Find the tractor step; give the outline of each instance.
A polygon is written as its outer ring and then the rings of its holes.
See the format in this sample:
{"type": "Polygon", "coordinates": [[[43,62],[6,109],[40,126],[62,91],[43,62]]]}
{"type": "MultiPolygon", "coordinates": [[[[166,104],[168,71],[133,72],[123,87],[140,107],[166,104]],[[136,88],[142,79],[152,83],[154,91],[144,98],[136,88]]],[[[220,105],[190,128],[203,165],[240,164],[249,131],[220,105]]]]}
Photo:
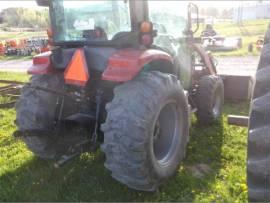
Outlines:
{"type": "Polygon", "coordinates": [[[72,115],[65,118],[63,119],[66,121],[72,121],[82,124],[89,125],[90,122],[96,121],[96,112],[92,112],[88,114],[82,113],[77,113],[72,115]]]}

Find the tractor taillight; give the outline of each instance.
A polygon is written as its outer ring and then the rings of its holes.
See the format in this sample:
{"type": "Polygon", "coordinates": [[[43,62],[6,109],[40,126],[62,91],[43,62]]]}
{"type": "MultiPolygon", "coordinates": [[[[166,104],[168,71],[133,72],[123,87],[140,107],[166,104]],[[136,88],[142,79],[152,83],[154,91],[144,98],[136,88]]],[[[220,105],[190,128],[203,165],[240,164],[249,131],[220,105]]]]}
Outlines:
{"type": "Polygon", "coordinates": [[[38,55],[33,58],[33,65],[27,70],[28,74],[36,75],[40,75],[52,73],[55,71],[52,66],[50,61],[50,57],[52,53],[51,52],[47,52],[38,55]]]}

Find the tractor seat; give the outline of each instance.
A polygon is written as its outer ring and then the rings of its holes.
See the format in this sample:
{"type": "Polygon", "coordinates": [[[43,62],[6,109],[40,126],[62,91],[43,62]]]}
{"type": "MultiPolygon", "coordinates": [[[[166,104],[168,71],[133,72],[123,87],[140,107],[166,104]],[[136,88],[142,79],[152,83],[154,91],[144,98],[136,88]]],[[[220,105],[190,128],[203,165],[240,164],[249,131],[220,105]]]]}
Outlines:
{"type": "Polygon", "coordinates": [[[108,40],[107,35],[104,29],[100,27],[95,27],[95,29],[93,30],[84,30],[83,33],[83,38],[86,38],[88,40],[108,40]]]}

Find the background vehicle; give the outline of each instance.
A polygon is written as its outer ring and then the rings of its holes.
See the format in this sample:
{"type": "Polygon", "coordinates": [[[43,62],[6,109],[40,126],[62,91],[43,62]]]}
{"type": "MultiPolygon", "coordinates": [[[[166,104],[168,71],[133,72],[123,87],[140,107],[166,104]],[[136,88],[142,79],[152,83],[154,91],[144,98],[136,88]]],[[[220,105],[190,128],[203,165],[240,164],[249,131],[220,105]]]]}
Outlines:
{"type": "Polygon", "coordinates": [[[216,36],[212,37],[202,37],[202,42],[203,46],[206,50],[215,51],[231,51],[236,50],[242,48],[242,39],[239,37],[227,37],[216,36]]]}
{"type": "Polygon", "coordinates": [[[0,56],[3,55],[4,55],[5,51],[5,42],[4,41],[0,41],[0,56]]]}
{"type": "Polygon", "coordinates": [[[51,19],[52,31],[48,33],[54,46],[52,52],[42,54],[33,58],[33,65],[28,72],[33,75],[29,84],[22,89],[21,97],[16,106],[17,115],[16,122],[18,130],[14,135],[19,136],[37,156],[47,159],[61,157],[62,153],[72,157],[83,151],[95,150],[101,143],[101,149],[106,155],[105,167],[111,171],[112,177],[131,188],[146,191],[154,191],[176,172],[181,161],[184,157],[189,133],[189,116],[191,112],[196,112],[198,121],[203,124],[210,124],[219,119],[222,113],[223,97],[223,84],[221,78],[217,76],[214,64],[211,57],[198,45],[193,43],[193,34],[198,28],[193,29],[191,22],[191,14],[194,8],[198,13],[197,7],[191,4],[187,7],[180,1],[89,1],[82,2],[54,0],[50,1],[38,0],[39,5],[49,6],[51,19]],[[185,19],[186,12],[178,12],[188,8],[188,20],[185,19]]]}
{"type": "Polygon", "coordinates": [[[260,36],[259,38],[258,36],[258,40],[256,42],[256,48],[258,51],[262,51],[261,50],[263,47],[264,42],[264,38],[260,36]]]}
{"type": "Polygon", "coordinates": [[[236,50],[242,48],[242,39],[239,37],[225,37],[219,36],[217,32],[213,29],[213,25],[207,23],[206,28],[201,34],[202,43],[204,48],[211,51],[231,51],[236,50]]]}
{"type": "Polygon", "coordinates": [[[4,54],[9,56],[9,55],[28,56],[30,56],[33,52],[38,54],[41,53],[48,51],[48,39],[44,38],[31,38],[27,39],[17,39],[5,40],[5,43],[0,44],[0,52],[4,53],[4,54]],[[3,47],[1,50],[1,46],[3,47]]]}

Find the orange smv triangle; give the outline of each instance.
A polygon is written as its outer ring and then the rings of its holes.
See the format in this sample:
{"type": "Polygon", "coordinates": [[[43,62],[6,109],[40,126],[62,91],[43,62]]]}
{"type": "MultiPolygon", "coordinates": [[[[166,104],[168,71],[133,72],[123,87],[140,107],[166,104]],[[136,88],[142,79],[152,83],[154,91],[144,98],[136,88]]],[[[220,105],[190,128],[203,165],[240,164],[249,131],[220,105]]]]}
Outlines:
{"type": "Polygon", "coordinates": [[[68,66],[64,74],[65,82],[68,84],[78,85],[81,86],[85,86],[89,79],[88,67],[87,66],[85,56],[83,49],[77,49],[74,54],[71,61],[68,66]]]}

